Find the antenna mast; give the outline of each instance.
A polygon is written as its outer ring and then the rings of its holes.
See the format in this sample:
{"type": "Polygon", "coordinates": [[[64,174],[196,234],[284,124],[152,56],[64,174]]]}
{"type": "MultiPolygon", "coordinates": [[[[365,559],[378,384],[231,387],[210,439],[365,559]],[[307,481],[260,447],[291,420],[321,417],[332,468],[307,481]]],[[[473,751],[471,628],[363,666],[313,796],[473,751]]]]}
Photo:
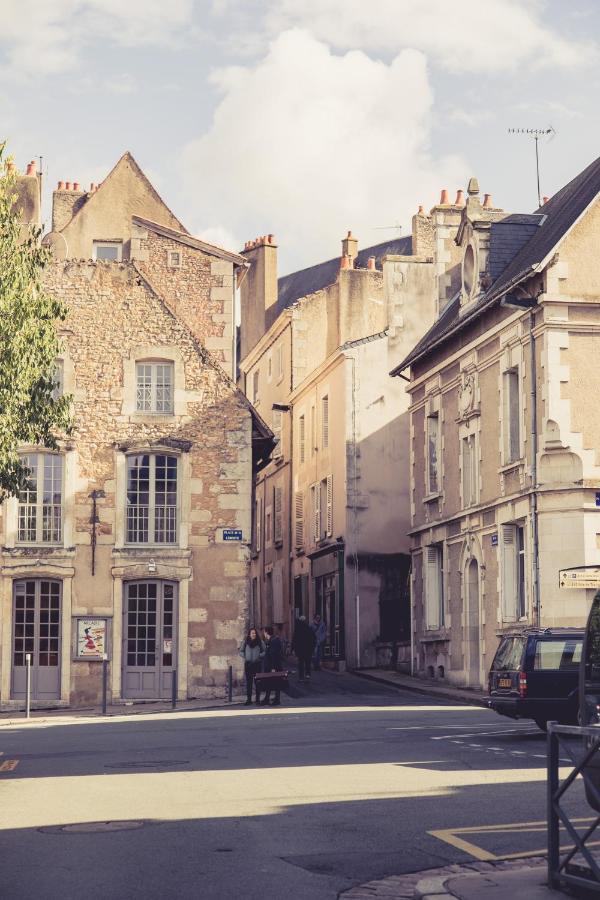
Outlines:
{"type": "Polygon", "coordinates": [[[542,201],[540,186],[539,155],[539,148],[538,146],[540,137],[550,135],[553,137],[556,133],[554,128],[552,126],[543,129],[515,128],[508,128],[508,134],[525,134],[533,137],[535,144],[536,171],[538,202],[538,207],[541,207],[542,201]]]}

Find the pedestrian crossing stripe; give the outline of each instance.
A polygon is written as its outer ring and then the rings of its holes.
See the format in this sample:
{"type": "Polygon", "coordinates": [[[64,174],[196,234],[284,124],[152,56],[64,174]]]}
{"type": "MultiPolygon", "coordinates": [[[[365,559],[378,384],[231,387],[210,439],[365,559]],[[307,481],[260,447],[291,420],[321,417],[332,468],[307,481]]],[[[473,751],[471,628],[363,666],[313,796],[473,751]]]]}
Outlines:
{"type": "Polygon", "coordinates": [[[0,772],[4,772],[13,771],[18,766],[19,760],[15,759],[8,759],[0,763],[0,772]]]}
{"type": "MultiPolygon", "coordinates": [[[[547,848],[520,852],[498,856],[486,850],[467,840],[463,836],[489,834],[514,834],[547,833],[547,823],[545,819],[540,821],[474,826],[429,831],[428,834],[462,851],[480,861],[493,861],[501,859],[511,859],[527,857],[533,857],[545,855],[547,848]]],[[[592,824],[596,819],[588,817],[572,819],[573,824],[577,823],[581,825],[592,824]]],[[[593,843],[600,845],[600,841],[593,843]]],[[[571,849],[565,847],[561,849],[571,849]]],[[[585,846],[593,846],[589,844],[585,846]]]]}

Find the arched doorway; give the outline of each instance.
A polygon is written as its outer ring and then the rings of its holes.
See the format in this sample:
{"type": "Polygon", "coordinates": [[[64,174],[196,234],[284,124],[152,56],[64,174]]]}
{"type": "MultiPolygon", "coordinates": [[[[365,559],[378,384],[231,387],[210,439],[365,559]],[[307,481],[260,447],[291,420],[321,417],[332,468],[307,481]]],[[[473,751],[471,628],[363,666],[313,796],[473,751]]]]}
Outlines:
{"type": "Polygon", "coordinates": [[[466,584],[467,604],[465,626],[466,624],[466,642],[468,673],[468,685],[473,686],[480,686],[481,682],[480,669],[481,644],[480,635],[480,615],[479,564],[475,558],[471,558],[467,566],[466,577],[466,584]]]}

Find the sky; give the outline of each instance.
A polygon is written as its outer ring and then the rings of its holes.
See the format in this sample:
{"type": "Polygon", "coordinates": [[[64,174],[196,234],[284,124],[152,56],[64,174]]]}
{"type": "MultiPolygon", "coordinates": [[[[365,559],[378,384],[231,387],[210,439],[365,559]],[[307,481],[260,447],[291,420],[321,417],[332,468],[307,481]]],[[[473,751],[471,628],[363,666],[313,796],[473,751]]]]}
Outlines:
{"type": "Polygon", "coordinates": [[[280,275],[340,255],[340,241],[350,228],[363,248],[410,232],[411,217],[420,204],[431,209],[445,187],[452,194],[474,174],[498,207],[527,213],[537,207],[534,141],[526,134],[509,134],[509,128],[554,129],[540,141],[541,193],[550,196],[600,154],[599,87],[600,2],[587,0],[273,0],[0,0],[0,135],[22,170],[31,158],[43,156],[46,216],[49,220],[51,190],[58,180],[101,182],[124,151],[130,150],[168,205],[192,233],[235,251],[260,234],[274,233],[279,247],[280,275]]]}

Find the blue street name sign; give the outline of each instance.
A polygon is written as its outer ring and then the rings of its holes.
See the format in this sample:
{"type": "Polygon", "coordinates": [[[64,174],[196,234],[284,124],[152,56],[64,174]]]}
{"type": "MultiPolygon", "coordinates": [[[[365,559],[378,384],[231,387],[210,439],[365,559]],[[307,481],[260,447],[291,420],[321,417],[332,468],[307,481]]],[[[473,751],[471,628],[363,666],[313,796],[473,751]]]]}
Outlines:
{"type": "Polygon", "coordinates": [[[498,534],[496,533],[491,535],[491,542],[492,546],[497,546],[498,544],[498,534]]]}
{"type": "Polygon", "coordinates": [[[223,541],[237,541],[241,542],[243,538],[242,531],[241,529],[223,529],[223,541]]]}

